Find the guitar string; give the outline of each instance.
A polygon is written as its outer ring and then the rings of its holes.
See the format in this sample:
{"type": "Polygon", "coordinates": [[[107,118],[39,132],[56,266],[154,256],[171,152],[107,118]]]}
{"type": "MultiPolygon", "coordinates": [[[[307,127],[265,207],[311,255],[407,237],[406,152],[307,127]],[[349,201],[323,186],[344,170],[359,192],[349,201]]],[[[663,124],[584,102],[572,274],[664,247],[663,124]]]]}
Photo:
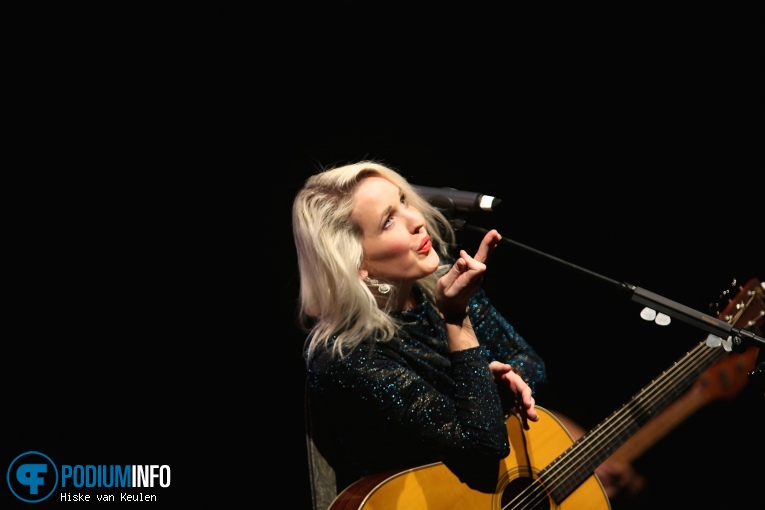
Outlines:
{"type": "Polygon", "coordinates": [[[601,432],[591,434],[593,439],[587,442],[583,441],[579,447],[580,455],[590,459],[580,466],[580,462],[575,457],[567,464],[561,463],[552,484],[557,488],[567,488],[571,491],[593,473],[596,467],[619,447],[614,440],[623,437],[628,437],[633,434],[653,416],[693,384],[697,376],[726,353],[722,348],[711,348],[702,342],[672,369],[663,373],[656,384],[649,385],[634,399],[622,407],[621,411],[605,421],[601,432]],[[583,476],[580,482],[573,486],[571,478],[576,474],[577,467],[583,476]],[[591,456],[598,451],[602,451],[599,459],[591,456]]]}
{"type": "MultiPolygon", "coordinates": [[[[567,484],[569,489],[560,500],[564,499],[577,487],[593,474],[596,467],[618,448],[618,444],[611,444],[608,450],[604,450],[600,459],[591,459],[577,469],[571,470],[573,464],[577,464],[576,455],[584,455],[601,448],[626,431],[628,437],[650,419],[653,412],[658,411],[693,384],[700,373],[727,353],[722,349],[709,347],[705,342],[701,342],[671,367],[598,426],[589,434],[582,437],[539,473],[539,479],[550,487],[549,492],[541,483],[534,483],[519,494],[513,501],[503,508],[521,508],[516,505],[531,501],[532,507],[547,500],[548,492],[553,495],[558,491],[565,489],[567,484]],[[650,407],[644,405],[636,406],[640,400],[646,400],[650,407]],[[679,390],[678,382],[686,383],[679,390]],[[664,404],[654,411],[655,404],[664,404]],[[592,447],[587,443],[594,441],[592,447]],[[572,480],[576,475],[581,478],[572,480]],[[575,450],[583,450],[575,454],[575,450]],[[573,456],[573,460],[565,458],[573,456]],[[518,498],[523,498],[519,503],[518,498]],[[635,414],[636,408],[639,413],[635,414]]],[[[745,304],[744,309],[748,308],[757,293],[753,293],[750,301],[745,304]]],[[[752,321],[748,326],[755,324],[762,318],[762,313],[758,320],[752,321]]],[[[740,312],[736,318],[742,317],[740,312]]]]}
{"type": "MultiPolygon", "coordinates": [[[[529,486],[504,508],[508,509],[537,508],[540,503],[547,501],[548,494],[553,495],[563,489],[568,484],[577,487],[594,473],[594,468],[612,452],[604,452],[602,459],[593,459],[577,467],[580,462],[579,458],[601,447],[608,442],[602,439],[603,434],[608,440],[608,434],[614,435],[628,429],[629,425],[637,421],[629,415],[634,415],[632,404],[646,398],[650,393],[660,394],[667,385],[662,382],[686,365],[683,359],[665,372],[599,425],[589,434],[582,437],[539,473],[539,482],[529,486]],[[569,481],[576,476],[581,477],[579,481],[569,481]],[[589,445],[593,440],[596,444],[591,447],[589,445]],[[592,469],[587,468],[590,464],[592,469]]],[[[720,352],[708,347],[702,342],[692,351],[686,354],[684,358],[698,356],[703,353],[720,352]]],[[[649,414],[641,406],[636,409],[644,414],[649,414]]],[[[663,398],[670,398],[667,394],[663,398]]],[[[634,424],[635,429],[640,427],[634,424]]],[[[552,498],[561,500],[565,498],[552,498]]]]}

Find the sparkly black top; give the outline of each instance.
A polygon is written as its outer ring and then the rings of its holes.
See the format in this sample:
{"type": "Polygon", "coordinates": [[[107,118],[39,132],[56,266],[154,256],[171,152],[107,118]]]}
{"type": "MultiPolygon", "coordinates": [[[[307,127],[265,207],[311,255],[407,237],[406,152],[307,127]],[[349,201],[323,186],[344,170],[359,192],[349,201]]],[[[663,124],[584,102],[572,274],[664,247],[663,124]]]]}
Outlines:
{"type": "Polygon", "coordinates": [[[367,341],[343,358],[333,357],[328,350],[318,351],[308,368],[308,387],[311,398],[314,441],[336,471],[338,492],[360,477],[386,470],[417,466],[454,457],[474,458],[498,461],[511,452],[505,422],[507,414],[488,366],[490,361],[498,360],[511,365],[534,390],[547,380],[543,361],[488,300],[484,291],[479,289],[469,301],[468,313],[480,346],[452,353],[448,350],[443,320],[420,292],[417,307],[395,314],[407,324],[390,342],[367,341]]]}

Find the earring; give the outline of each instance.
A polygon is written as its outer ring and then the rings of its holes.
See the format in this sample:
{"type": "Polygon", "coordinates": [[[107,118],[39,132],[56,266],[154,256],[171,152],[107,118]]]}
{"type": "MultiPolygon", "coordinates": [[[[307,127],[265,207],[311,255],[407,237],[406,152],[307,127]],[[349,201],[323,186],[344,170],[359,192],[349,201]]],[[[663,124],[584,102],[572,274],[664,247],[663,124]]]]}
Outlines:
{"type": "Polygon", "coordinates": [[[380,283],[375,279],[365,278],[370,286],[376,287],[378,292],[382,294],[386,294],[391,291],[391,286],[386,283],[380,283]]]}

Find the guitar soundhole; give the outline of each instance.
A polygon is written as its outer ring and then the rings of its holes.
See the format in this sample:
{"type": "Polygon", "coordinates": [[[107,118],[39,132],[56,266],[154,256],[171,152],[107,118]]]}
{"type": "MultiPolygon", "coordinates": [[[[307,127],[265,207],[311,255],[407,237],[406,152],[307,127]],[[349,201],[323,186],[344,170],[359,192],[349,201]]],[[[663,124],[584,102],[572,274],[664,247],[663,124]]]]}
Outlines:
{"type": "Polygon", "coordinates": [[[519,509],[540,510],[550,510],[550,501],[546,494],[546,491],[540,486],[530,487],[537,484],[534,479],[527,477],[518,477],[509,482],[503,491],[501,499],[501,508],[511,510],[519,509]]]}

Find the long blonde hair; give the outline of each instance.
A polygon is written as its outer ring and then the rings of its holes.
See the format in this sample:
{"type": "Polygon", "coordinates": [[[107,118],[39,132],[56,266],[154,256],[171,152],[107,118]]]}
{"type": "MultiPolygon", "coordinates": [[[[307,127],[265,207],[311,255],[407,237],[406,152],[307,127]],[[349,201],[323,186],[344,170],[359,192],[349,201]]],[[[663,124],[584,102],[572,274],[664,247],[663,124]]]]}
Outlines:
{"type": "MultiPolygon", "coordinates": [[[[309,177],[294,199],[292,211],[292,225],[298,260],[300,283],[298,317],[299,325],[308,333],[306,358],[308,363],[318,347],[325,346],[334,338],[331,348],[334,353],[341,356],[369,337],[382,341],[390,340],[401,325],[388,313],[387,306],[379,306],[374,295],[359,273],[363,258],[361,230],[351,217],[354,205],[354,193],[359,183],[366,178],[373,176],[384,178],[400,188],[410,204],[423,214],[427,230],[442,261],[456,241],[454,230],[445,215],[421,197],[403,176],[396,171],[375,161],[367,160],[339,167],[326,169],[309,177]]],[[[442,266],[439,270],[415,282],[432,304],[436,281],[446,266],[442,266]]],[[[395,295],[395,286],[389,297],[395,295]]]]}

